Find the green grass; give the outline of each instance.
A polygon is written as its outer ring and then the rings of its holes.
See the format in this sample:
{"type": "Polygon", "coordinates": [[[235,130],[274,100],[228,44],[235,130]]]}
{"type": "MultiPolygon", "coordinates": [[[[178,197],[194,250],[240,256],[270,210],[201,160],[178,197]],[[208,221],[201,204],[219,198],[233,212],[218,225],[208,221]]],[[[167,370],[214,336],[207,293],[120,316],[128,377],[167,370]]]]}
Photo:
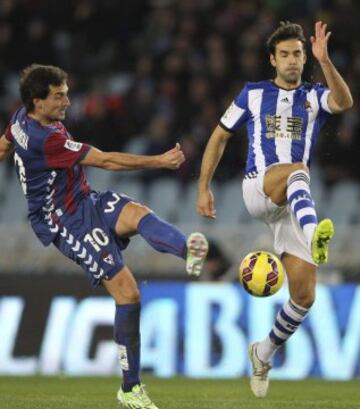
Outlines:
{"type": "MultiPolygon", "coordinates": [[[[160,409],[308,409],[360,409],[360,381],[338,382],[328,382],[317,380],[310,380],[293,382],[277,381],[272,381],[268,397],[260,400],[253,397],[249,389],[247,379],[233,380],[194,380],[182,378],[160,379],[144,377],[143,381],[147,384],[147,388],[151,397],[160,409]]],[[[0,409],[9,409],[118,409],[115,398],[119,380],[115,378],[79,378],[57,377],[0,377],[0,409]]]]}

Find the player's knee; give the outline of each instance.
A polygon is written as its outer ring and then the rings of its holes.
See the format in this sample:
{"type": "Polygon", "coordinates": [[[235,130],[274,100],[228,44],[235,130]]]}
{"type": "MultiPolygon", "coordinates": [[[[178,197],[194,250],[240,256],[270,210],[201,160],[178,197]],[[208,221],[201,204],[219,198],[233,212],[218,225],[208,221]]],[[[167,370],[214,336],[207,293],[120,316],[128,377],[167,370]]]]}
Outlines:
{"type": "Polygon", "coordinates": [[[301,170],[307,172],[305,173],[309,173],[309,168],[302,162],[296,162],[291,165],[291,169],[290,173],[293,173],[294,171],[301,170]]]}
{"type": "Polygon", "coordinates": [[[128,304],[141,302],[140,301],[141,297],[140,292],[137,286],[138,285],[126,285],[128,286],[123,286],[119,287],[119,299],[122,301],[119,303],[124,303],[128,304]]]}
{"type": "Polygon", "coordinates": [[[151,212],[151,209],[144,205],[139,203],[133,203],[132,209],[132,213],[130,219],[133,220],[134,223],[136,228],[141,219],[151,212]]]}
{"type": "Polygon", "coordinates": [[[292,298],[295,303],[301,307],[308,309],[310,309],[312,306],[315,300],[315,292],[311,291],[303,291],[305,292],[300,292],[294,295],[292,295],[292,298]]]}
{"type": "Polygon", "coordinates": [[[136,287],[130,290],[132,291],[130,292],[128,297],[130,301],[130,303],[139,303],[141,298],[139,289],[136,287]]]}

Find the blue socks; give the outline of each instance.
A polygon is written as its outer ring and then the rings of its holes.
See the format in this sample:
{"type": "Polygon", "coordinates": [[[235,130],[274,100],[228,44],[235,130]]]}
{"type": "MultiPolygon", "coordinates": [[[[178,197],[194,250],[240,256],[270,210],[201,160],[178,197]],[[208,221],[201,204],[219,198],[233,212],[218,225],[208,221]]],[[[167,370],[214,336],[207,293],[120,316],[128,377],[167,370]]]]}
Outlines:
{"type": "Polygon", "coordinates": [[[151,246],[156,250],[160,252],[169,253],[181,258],[186,259],[187,251],[185,235],[178,229],[174,226],[166,222],[153,213],[149,213],[141,219],[138,225],[138,232],[147,242],[151,246]]]}
{"type": "Polygon", "coordinates": [[[140,384],[140,311],[141,307],[140,303],[116,305],[115,321],[114,328],[114,339],[118,346],[120,366],[123,373],[123,382],[122,389],[126,392],[130,392],[133,386],[140,384]]]}

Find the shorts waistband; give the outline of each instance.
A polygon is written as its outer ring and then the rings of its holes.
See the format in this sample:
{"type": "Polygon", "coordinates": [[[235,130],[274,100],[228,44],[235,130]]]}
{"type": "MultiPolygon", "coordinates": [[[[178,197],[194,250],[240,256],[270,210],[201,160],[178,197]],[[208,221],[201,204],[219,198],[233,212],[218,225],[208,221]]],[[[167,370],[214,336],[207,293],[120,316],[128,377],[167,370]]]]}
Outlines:
{"type": "Polygon", "coordinates": [[[248,172],[246,175],[245,173],[244,180],[250,179],[253,179],[257,177],[258,176],[258,172],[257,171],[251,171],[253,172],[248,172]]]}

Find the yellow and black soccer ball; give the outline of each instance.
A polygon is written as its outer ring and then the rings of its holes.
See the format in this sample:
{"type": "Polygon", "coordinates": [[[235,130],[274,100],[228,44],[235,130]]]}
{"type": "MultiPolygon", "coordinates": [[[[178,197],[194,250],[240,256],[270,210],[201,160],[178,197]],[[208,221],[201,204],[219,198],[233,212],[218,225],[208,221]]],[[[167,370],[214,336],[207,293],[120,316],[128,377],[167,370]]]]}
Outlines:
{"type": "Polygon", "coordinates": [[[276,256],[269,252],[265,251],[256,251],[245,256],[241,263],[239,270],[239,278],[242,285],[249,294],[259,297],[266,297],[275,294],[281,287],[284,281],[285,274],[285,270],[282,263],[276,256]]]}

